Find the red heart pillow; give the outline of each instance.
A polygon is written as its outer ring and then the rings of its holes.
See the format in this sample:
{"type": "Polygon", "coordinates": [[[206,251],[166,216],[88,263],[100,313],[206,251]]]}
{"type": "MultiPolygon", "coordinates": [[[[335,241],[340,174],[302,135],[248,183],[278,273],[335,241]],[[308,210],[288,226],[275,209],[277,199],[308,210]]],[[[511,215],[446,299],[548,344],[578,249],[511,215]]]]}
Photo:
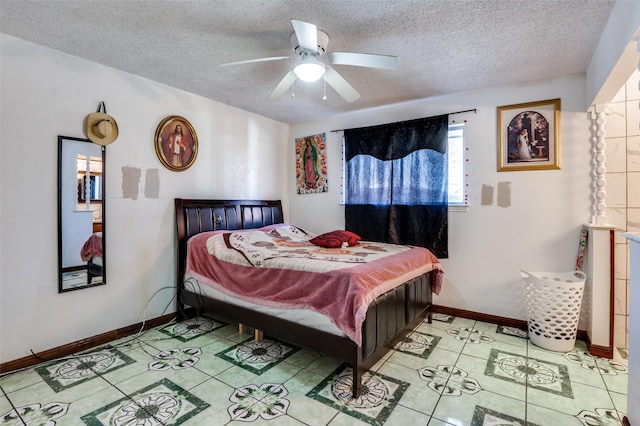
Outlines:
{"type": "Polygon", "coordinates": [[[342,244],[346,242],[350,246],[354,246],[359,244],[361,237],[349,231],[343,230],[335,230],[333,231],[319,235],[309,240],[312,244],[327,248],[337,248],[342,247],[342,244]]]}

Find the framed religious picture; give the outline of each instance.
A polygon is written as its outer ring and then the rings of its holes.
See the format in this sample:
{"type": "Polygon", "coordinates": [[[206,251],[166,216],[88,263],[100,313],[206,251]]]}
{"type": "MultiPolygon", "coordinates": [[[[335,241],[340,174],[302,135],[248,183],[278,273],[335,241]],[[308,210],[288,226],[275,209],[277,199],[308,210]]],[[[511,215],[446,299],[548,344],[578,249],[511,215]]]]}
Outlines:
{"type": "Polygon", "coordinates": [[[183,171],[189,168],[194,162],[196,158],[198,149],[198,141],[196,133],[189,121],[182,117],[178,116],[168,116],[161,121],[156,130],[155,137],[155,151],[161,163],[170,170],[175,171],[183,171]]]}
{"type": "Polygon", "coordinates": [[[296,168],[296,185],[298,194],[305,194],[327,192],[328,188],[326,157],[326,144],[325,133],[310,136],[295,138],[296,168]]]}
{"type": "Polygon", "coordinates": [[[560,98],[541,101],[497,107],[498,123],[498,171],[544,170],[555,169],[560,169],[560,98]]]}

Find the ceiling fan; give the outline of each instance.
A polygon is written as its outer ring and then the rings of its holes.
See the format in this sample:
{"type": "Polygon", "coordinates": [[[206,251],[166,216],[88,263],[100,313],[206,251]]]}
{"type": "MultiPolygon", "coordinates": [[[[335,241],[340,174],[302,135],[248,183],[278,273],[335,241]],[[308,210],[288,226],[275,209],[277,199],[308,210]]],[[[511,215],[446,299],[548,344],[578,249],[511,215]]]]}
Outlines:
{"type": "MultiPolygon", "coordinates": [[[[294,52],[299,58],[298,62],[294,68],[288,72],[275,88],[268,98],[271,102],[277,100],[294,84],[296,79],[313,83],[321,78],[332,87],[348,102],[352,102],[360,98],[360,94],[336,71],[327,62],[333,65],[347,65],[392,70],[398,69],[399,63],[397,56],[346,52],[332,52],[327,54],[327,48],[329,41],[328,33],[317,29],[316,25],[298,20],[291,20],[294,30],[290,39],[294,52]]],[[[218,66],[229,66],[260,62],[283,60],[290,59],[290,56],[276,56],[225,63],[218,66]]]]}

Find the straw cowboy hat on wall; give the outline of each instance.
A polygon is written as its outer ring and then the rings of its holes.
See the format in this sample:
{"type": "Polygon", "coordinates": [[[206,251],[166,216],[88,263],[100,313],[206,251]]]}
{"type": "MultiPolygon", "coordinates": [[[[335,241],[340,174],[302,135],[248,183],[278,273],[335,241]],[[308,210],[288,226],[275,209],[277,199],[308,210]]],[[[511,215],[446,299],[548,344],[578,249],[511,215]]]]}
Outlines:
{"type": "Polygon", "coordinates": [[[100,102],[97,112],[88,115],[86,119],[86,134],[88,139],[97,144],[102,145],[107,145],[112,143],[118,138],[118,127],[114,118],[106,113],[106,109],[104,102],[100,102]]]}

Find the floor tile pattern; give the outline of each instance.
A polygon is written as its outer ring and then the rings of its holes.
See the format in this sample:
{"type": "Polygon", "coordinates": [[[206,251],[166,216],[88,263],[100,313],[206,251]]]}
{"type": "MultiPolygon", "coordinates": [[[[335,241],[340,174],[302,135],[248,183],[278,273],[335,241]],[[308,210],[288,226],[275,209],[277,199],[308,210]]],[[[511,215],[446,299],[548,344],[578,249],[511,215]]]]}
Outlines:
{"type": "Polygon", "coordinates": [[[455,317],[450,315],[438,313],[433,313],[432,315],[432,319],[441,322],[451,323],[454,321],[455,317]]]}
{"type": "Polygon", "coordinates": [[[450,365],[445,366],[426,367],[418,371],[421,379],[428,382],[428,387],[443,396],[459,396],[463,393],[474,394],[482,389],[477,380],[469,377],[467,372],[450,365]]]}
{"type": "Polygon", "coordinates": [[[43,406],[39,403],[35,403],[30,405],[21,407],[9,412],[2,417],[2,424],[13,425],[27,424],[30,425],[34,424],[51,425],[57,424],[54,420],[63,416],[67,413],[69,404],[53,402],[43,406]]]}
{"type": "Polygon", "coordinates": [[[90,425],[150,425],[154,424],[163,425],[169,424],[179,425],[209,407],[209,404],[201,400],[167,379],[163,379],[129,395],[125,396],[115,401],[81,417],[85,424],[90,425]]]}
{"type": "Polygon", "coordinates": [[[59,392],[68,388],[85,382],[94,378],[98,375],[119,369],[136,361],[121,352],[118,349],[107,346],[100,349],[87,352],[73,358],[56,361],[35,368],[36,371],[55,392],[59,392]]]}
{"type": "MultiPolygon", "coordinates": [[[[477,406],[476,405],[473,417],[471,422],[471,426],[516,426],[525,424],[524,420],[520,418],[516,418],[497,412],[485,407],[477,406]]],[[[527,426],[539,426],[528,421],[527,426]]]]}
{"type": "Polygon", "coordinates": [[[205,318],[198,317],[196,318],[190,319],[177,323],[162,327],[160,331],[180,341],[185,342],[191,340],[224,326],[224,324],[205,318]]]}
{"type": "Polygon", "coordinates": [[[376,373],[365,375],[360,396],[354,400],[352,396],[352,369],[345,365],[341,365],[306,395],[336,409],[340,409],[344,406],[344,412],[348,415],[372,425],[383,425],[402,397],[408,387],[409,383],[376,373]]]}
{"type": "Polygon", "coordinates": [[[394,349],[397,351],[413,355],[427,359],[441,338],[440,337],[416,331],[410,333],[396,345],[394,349]]]}
{"type": "Polygon", "coordinates": [[[604,409],[598,408],[593,412],[585,410],[581,412],[576,416],[580,422],[586,426],[596,425],[600,426],[600,425],[604,426],[607,425],[616,426],[620,424],[620,419],[622,419],[624,415],[621,413],[614,410],[608,409],[604,409]]]}
{"type": "Polygon", "coordinates": [[[513,327],[498,325],[497,328],[496,332],[500,334],[510,335],[523,338],[527,338],[528,334],[526,330],[523,330],[513,327]]]}
{"type": "Polygon", "coordinates": [[[520,384],[528,387],[540,389],[550,393],[564,396],[569,398],[573,398],[571,386],[566,366],[547,361],[530,358],[515,354],[493,349],[492,348],[485,372],[485,375],[494,377],[520,384]]]}
{"type": "Polygon", "coordinates": [[[125,426],[200,425],[373,425],[472,426],[513,425],[543,426],[572,425],[620,425],[626,409],[627,361],[620,357],[612,360],[590,356],[584,343],[579,341],[568,353],[551,352],[533,345],[522,330],[441,314],[434,314],[432,323],[423,322],[403,339],[363,377],[361,396],[353,399],[351,367],[330,356],[266,336],[260,343],[249,333],[240,333],[236,324],[225,324],[202,317],[158,327],[73,356],[47,362],[32,368],[0,376],[0,426],[112,425],[125,426]]]}
{"type": "Polygon", "coordinates": [[[628,374],[627,366],[620,362],[615,361],[603,358],[594,358],[586,351],[575,351],[566,353],[565,356],[569,361],[579,364],[583,368],[594,371],[598,371],[601,375],[609,375],[628,374]]]}
{"type": "MultiPolygon", "coordinates": [[[[87,271],[85,268],[84,270],[65,272],[62,274],[62,278],[63,282],[62,287],[65,289],[72,289],[78,287],[86,286],[88,284],[87,271]]],[[[98,276],[92,278],[91,284],[97,284],[102,282],[102,276],[98,276]]]]}
{"type": "Polygon", "coordinates": [[[295,346],[286,344],[275,340],[265,339],[260,342],[256,342],[249,339],[217,354],[221,358],[244,369],[259,375],[263,373],[276,365],[299,350],[300,348],[295,346]]]}
{"type": "Polygon", "coordinates": [[[252,384],[236,389],[229,399],[232,404],[228,407],[228,411],[231,417],[243,422],[252,422],[260,418],[267,420],[275,419],[286,414],[290,401],[285,398],[288,394],[288,390],[281,384],[275,384],[267,383],[260,386],[252,384]]]}

